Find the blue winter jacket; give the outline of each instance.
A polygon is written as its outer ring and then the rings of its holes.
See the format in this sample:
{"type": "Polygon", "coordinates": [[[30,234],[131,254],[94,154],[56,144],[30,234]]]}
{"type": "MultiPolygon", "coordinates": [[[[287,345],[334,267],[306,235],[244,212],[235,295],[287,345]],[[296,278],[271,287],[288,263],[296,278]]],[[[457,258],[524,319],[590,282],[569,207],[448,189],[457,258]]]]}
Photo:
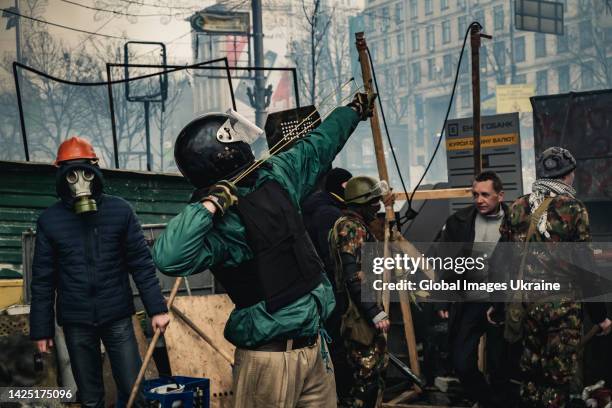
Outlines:
{"type": "Polygon", "coordinates": [[[96,173],[93,193],[99,210],[91,215],[77,215],[73,210],[73,201],[64,177],[68,169],[65,165],[58,172],[56,189],[61,200],[44,211],[37,220],[35,252],[32,269],[30,327],[30,337],[34,340],[54,337],[54,302],[58,324],[85,324],[96,326],[115,321],[132,315],[135,310],[128,275],[131,273],[149,317],[167,311],[150,253],[139,223],[130,205],[123,198],[102,194],[103,179],[99,168],[82,164],[96,173]]]}

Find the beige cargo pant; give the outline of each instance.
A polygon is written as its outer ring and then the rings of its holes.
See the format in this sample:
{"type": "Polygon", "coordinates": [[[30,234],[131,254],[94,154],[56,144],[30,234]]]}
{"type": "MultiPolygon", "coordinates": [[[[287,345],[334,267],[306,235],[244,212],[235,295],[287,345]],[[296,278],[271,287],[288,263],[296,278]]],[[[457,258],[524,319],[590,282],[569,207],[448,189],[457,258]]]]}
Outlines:
{"type": "MultiPolygon", "coordinates": [[[[237,348],[235,352],[235,362],[233,370],[233,380],[234,408],[336,408],[337,404],[335,381],[333,371],[328,371],[321,355],[321,338],[314,346],[283,352],[272,352],[254,351],[237,348]]],[[[332,367],[330,359],[328,365],[332,367]]]]}

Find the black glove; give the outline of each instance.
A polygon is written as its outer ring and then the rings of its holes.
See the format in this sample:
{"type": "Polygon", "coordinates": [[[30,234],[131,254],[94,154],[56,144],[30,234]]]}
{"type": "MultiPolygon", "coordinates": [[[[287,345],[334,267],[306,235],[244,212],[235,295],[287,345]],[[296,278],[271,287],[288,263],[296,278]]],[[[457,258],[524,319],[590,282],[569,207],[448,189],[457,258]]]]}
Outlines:
{"type": "Polygon", "coordinates": [[[207,196],[202,199],[201,202],[207,201],[213,204],[222,217],[230,207],[238,202],[237,190],[234,184],[226,180],[222,180],[211,186],[207,196]]]}
{"type": "Polygon", "coordinates": [[[369,95],[365,93],[356,93],[353,99],[347,106],[350,107],[357,112],[361,120],[364,121],[373,115],[373,111],[375,106],[374,102],[378,95],[375,92],[369,95]]]}

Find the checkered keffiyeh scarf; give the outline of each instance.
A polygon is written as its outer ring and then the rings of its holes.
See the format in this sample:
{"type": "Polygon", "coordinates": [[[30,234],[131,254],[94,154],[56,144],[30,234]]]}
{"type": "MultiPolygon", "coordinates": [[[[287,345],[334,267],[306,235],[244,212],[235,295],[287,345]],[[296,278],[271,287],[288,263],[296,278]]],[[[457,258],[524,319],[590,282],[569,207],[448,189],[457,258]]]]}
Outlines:
{"type": "MultiPolygon", "coordinates": [[[[576,192],[574,188],[558,179],[551,179],[543,178],[535,181],[532,186],[532,192],[529,197],[529,201],[531,212],[532,213],[540,206],[546,197],[555,197],[559,195],[568,195],[574,199],[576,195],[576,192]]],[[[543,235],[548,236],[546,229],[547,214],[545,212],[538,221],[537,230],[543,235]]]]}

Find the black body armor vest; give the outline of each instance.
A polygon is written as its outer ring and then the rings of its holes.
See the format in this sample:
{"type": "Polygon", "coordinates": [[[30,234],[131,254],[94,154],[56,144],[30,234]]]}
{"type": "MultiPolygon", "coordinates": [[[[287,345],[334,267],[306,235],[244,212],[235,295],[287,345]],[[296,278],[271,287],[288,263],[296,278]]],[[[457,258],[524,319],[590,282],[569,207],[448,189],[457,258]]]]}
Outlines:
{"type": "Polygon", "coordinates": [[[241,219],[246,228],[247,242],[254,255],[252,259],[236,267],[217,266],[211,269],[215,277],[225,289],[237,308],[246,308],[265,299],[267,311],[271,313],[291,303],[310,292],[322,282],[323,266],[306,231],[301,217],[284,188],[276,180],[265,181],[258,189],[239,199],[237,209],[241,219]]]}

